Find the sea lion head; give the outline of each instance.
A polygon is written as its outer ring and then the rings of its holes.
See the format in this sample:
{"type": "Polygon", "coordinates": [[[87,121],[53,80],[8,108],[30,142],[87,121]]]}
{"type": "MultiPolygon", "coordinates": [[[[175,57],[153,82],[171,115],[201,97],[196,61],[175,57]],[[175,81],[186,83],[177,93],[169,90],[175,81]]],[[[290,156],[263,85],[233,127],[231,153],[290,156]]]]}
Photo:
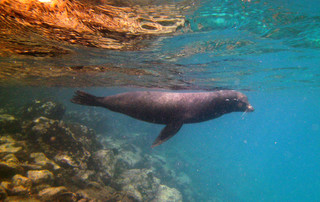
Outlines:
{"type": "Polygon", "coordinates": [[[246,112],[253,112],[254,110],[253,106],[249,103],[247,96],[242,93],[234,91],[226,93],[228,94],[225,99],[225,102],[228,106],[229,110],[233,111],[246,112]]]}

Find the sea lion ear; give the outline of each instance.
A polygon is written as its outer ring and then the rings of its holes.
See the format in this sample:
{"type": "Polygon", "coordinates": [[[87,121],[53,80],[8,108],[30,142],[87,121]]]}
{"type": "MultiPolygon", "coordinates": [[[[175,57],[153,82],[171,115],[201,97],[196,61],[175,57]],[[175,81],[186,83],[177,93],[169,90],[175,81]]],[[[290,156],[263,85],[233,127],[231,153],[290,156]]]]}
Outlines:
{"type": "Polygon", "coordinates": [[[179,131],[183,124],[183,122],[179,121],[177,122],[173,122],[169,123],[166,127],[162,129],[161,133],[159,135],[153,143],[151,147],[153,147],[152,148],[161,144],[166,141],[172,137],[179,131]]]}

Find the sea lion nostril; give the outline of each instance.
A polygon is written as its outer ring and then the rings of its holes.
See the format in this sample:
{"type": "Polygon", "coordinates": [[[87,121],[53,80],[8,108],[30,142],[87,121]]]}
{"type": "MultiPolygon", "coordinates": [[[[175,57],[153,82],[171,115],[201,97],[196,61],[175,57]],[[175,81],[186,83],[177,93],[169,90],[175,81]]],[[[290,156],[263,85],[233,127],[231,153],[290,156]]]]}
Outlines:
{"type": "Polygon", "coordinates": [[[250,110],[250,112],[254,111],[254,109],[252,105],[248,105],[247,108],[249,112],[250,110]]]}

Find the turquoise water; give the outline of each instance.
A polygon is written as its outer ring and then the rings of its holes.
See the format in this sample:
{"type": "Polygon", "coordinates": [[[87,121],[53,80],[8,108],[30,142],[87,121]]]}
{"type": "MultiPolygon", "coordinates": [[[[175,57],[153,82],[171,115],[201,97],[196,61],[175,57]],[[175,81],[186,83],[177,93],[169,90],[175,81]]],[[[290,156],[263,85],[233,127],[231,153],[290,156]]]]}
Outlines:
{"type": "MultiPolygon", "coordinates": [[[[204,1],[197,5],[196,10],[187,14],[188,28],[180,35],[162,37],[147,50],[136,52],[117,52],[97,50],[87,53],[88,49],[80,50],[73,63],[77,64],[83,62],[87,65],[109,63],[126,65],[151,71],[156,76],[149,78],[135,77],[129,86],[137,84],[141,87],[172,88],[185,87],[195,90],[211,90],[219,87],[236,89],[246,94],[255,110],[252,114],[233,113],[214,120],[196,124],[184,125],[178,134],[162,145],[153,149],[145,147],[144,152],[154,155],[163,155],[170,164],[176,173],[184,173],[190,177],[194,201],[320,201],[320,105],[320,3],[316,0],[292,1],[224,1],[204,1]],[[85,58],[86,53],[99,59],[88,62],[85,58]]],[[[1,104],[20,105],[33,99],[53,98],[64,102],[68,109],[85,110],[86,106],[75,106],[69,102],[75,88],[38,88],[18,89],[14,88],[2,88],[1,104]]],[[[163,126],[145,123],[106,111],[103,111],[117,121],[119,128],[114,126],[113,130],[125,131],[126,134],[135,133],[149,134],[145,139],[145,145],[151,145],[163,126]]],[[[140,88],[119,88],[116,86],[107,88],[81,88],[97,95],[108,95],[126,91],[139,90],[140,88]]],[[[186,197],[184,201],[189,201],[186,197]]]]}
{"type": "Polygon", "coordinates": [[[248,114],[241,120],[241,114],[231,114],[210,122],[185,126],[177,137],[163,147],[174,146],[178,153],[188,156],[191,165],[183,169],[192,176],[194,185],[202,195],[204,201],[214,198],[220,198],[224,201],[315,201],[319,199],[320,178],[318,170],[320,165],[318,158],[320,153],[319,144],[319,123],[320,111],[318,105],[319,94],[317,90],[308,90],[304,92],[291,90],[287,91],[264,93],[249,93],[250,101],[256,109],[255,113],[248,114]]]}
{"type": "MultiPolygon", "coordinates": [[[[262,1],[254,3],[235,1],[209,1],[202,8],[198,10],[191,23],[191,27],[200,32],[190,37],[180,39],[186,43],[194,43],[194,41],[204,41],[205,51],[193,55],[187,58],[179,60],[182,64],[206,64],[210,69],[203,77],[218,75],[223,78],[220,84],[228,83],[236,88],[251,89],[247,93],[249,100],[256,110],[242,117],[240,113],[234,113],[209,122],[185,126],[178,136],[162,147],[175,147],[176,151],[188,157],[190,164],[182,169],[192,177],[195,189],[200,193],[203,201],[281,201],[318,201],[320,197],[320,177],[319,172],[320,136],[320,113],[319,100],[320,96],[319,63],[320,59],[319,42],[320,32],[319,3],[315,1],[262,1]],[[224,46],[217,46],[214,40],[229,41],[242,41],[235,49],[229,49],[224,46]],[[197,29],[200,22],[201,30],[197,29]]],[[[180,43],[169,43],[175,47],[179,47],[180,43]]]]}

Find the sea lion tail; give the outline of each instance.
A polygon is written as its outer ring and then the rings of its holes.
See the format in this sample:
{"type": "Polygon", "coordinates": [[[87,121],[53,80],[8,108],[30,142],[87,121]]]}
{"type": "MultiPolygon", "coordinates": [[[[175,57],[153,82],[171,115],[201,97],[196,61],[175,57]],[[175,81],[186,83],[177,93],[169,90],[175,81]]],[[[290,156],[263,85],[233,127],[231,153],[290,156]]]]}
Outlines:
{"type": "Polygon", "coordinates": [[[73,97],[70,101],[73,103],[82,105],[95,106],[101,106],[100,97],[97,97],[88,93],[81,91],[77,90],[79,91],[76,91],[74,96],[73,97]]]}

